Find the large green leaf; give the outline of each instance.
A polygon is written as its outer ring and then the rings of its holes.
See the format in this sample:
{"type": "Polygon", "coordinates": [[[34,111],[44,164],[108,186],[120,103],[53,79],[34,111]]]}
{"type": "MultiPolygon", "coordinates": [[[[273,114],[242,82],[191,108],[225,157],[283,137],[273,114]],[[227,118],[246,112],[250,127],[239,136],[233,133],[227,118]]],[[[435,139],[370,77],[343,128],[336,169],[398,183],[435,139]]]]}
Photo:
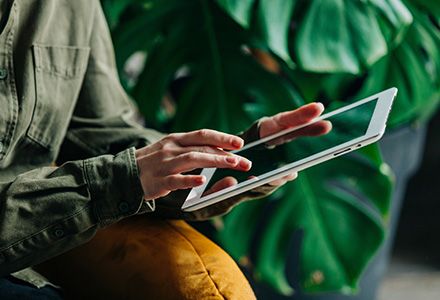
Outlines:
{"type": "Polygon", "coordinates": [[[224,218],[223,230],[217,236],[230,254],[239,261],[253,265],[258,278],[276,288],[285,295],[294,292],[286,278],[286,261],[290,242],[295,232],[302,229],[304,238],[301,247],[299,271],[301,280],[300,285],[306,292],[338,291],[345,293],[354,293],[357,289],[358,280],[365,266],[378,249],[386,235],[386,221],[389,209],[389,202],[392,185],[391,175],[386,167],[379,168],[369,159],[365,160],[358,157],[342,157],[300,172],[298,179],[286,185],[283,196],[276,202],[270,204],[275,207],[264,223],[257,226],[262,230],[257,235],[256,227],[265,211],[270,200],[263,200],[242,204],[224,218]],[[252,246],[258,246],[255,261],[251,259],[252,246]]]}
{"type": "Polygon", "coordinates": [[[390,46],[389,47],[393,48],[401,43],[406,33],[408,28],[411,24],[413,20],[413,16],[404,3],[399,0],[370,0],[375,8],[379,23],[385,38],[390,46]]]}
{"type": "Polygon", "coordinates": [[[289,49],[289,34],[292,22],[297,36],[293,41],[296,57],[303,69],[315,72],[346,72],[356,74],[361,72],[387,53],[387,43],[392,47],[400,43],[409,25],[412,21],[412,16],[404,4],[399,0],[373,0],[367,1],[353,0],[315,0],[311,1],[291,0],[265,0],[259,1],[215,0],[231,17],[245,28],[255,25],[260,33],[262,39],[268,46],[270,50],[284,60],[290,67],[294,66],[289,49]],[[297,2],[302,6],[292,18],[297,2]],[[255,19],[252,13],[253,9],[257,12],[255,19]]]}
{"type": "Polygon", "coordinates": [[[386,42],[373,9],[367,1],[351,0],[311,0],[304,17],[298,25],[297,36],[294,42],[294,46],[297,62],[305,70],[316,72],[343,72],[357,74],[362,72],[386,54],[388,50],[386,42]]]}
{"type": "Polygon", "coordinates": [[[434,114],[440,102],[439,92],[440,84],[440,30],[432,22],[432,20],[428,14],[415,9],[412,5],[408,5],[414,17],[414,21],[405,38],[401,44],[396,49],[373,66],[360,92],[356,97],[363,97],[389,87],[394,86],[399,89],[399,95],[394,104],[389,120],[390,126],[399,126],[406,123],[414,121],[424,121],[434,114]]]}
{"type": "Polygon", "coordinates": [[[295,65],[290,57],[289,48],[289,35],[291,19],[296,0],[260,0],[258,8],[258,21],[259,31],[261,32],[263,40],[265,40],[271,50],[286,62],[291,68],[295,65]]]}
{"type": "Polygon", "coordinates": [[[144,70],[138,79],[138,82],[132,93],[142,112],[153,126],[163,129],[159,112],[161,108],[163,96],[170,90],[170,85],[179,73],[185,73],[181,78],[183,83],[177,91],[177,110],[172,129],[180,131],[207,127],[229,132],[237,132],[246,128],[253,120],[249,118],[243,103],[249,101],[261,104],[267,114],[272,114],[281,110],[293,109],[298,106],[298,96],[292,86],[262,68],[250,55],[246,48],[246,31],[239,26],[212,2],[207,0],[189,0],[184,2],[175,0],[156,1],[147,9],[124,23],[114,33],[116,51],[122,53],[122,57],[126,59],[129,55],[138,51],[145,51],[148,55],[144,70]],[[189,119],[190,114],[198,117],[189,119]]]}
{"type": "Polygon", "coordinates": [[[252,14],[252,10],[255,0],[214,0],[239,24],[246,28],[250,27],[250,23],[252,14]]]}
{"type": "MultiPolygon", "coordinates": [[[[287,68],[281,65],[284,74],[290,81],[294,83],[304,99],[308,102],[319,101],[329,105],[337,101],[351,101],[354,95],[356,99],[372,94],[390,86],[382,86],[374,90],[369,90],[361,95],[356,95],[359,87],[363,81],[363,74],[336,73],[318,73],[305,69],[295,69],[287,68]]],[[[371,7],[374,11],[374,15],[380,27],[382,33],[388,45],[388,49],[393,49],[399,45],[404,39],[413,20],[412,14],[406,6],[399,0],[370,0],[371,7]]],[[[303,19],[302,15],[308,11],[309,5],[302,3],[302,9],[298,10],[293,17],[296,22],[301,24],[303,19]]],[[[329,36],[325,35],[318,38],[325,44],[332,43],[329,36]]],[[[346,26],[340,22],[335,22],[334,26],[346,26]]],[[[347,47],[344,51],[350,51],[347,47]]],[[[354,53],[352,57],[357,57],[354,53]]]]}
{"type": "Polygon", "coordinates": [[[263,0],[259,1],[251,0],[215,0],[237,23],[247,29],[251,28],[251,24],[256,25],[260,41],[266,43],[272,52],[281,58],[291,67],[295,66],[290,56],[289,49],[289,38],[288,40],[291,19],[296,0],[263,0]],[[253,10],[257,10],[256,18],[254,18],[253,10]]]}

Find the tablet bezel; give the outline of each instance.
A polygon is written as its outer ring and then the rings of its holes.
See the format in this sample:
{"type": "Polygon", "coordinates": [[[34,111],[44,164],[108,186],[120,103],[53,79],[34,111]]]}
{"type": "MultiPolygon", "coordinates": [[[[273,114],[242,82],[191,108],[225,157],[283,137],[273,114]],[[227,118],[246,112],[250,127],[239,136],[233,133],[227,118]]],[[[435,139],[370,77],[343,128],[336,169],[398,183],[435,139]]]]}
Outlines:
{"type": "Polygon", "coordinates": [[[244,192],[283,177],[294,172],[300,171],[330,159],[350,152],[377,141],[382,137],[386,127],[386,122],[394,99],[397,93],[397,88],[391,88],[384,91],[322,115],[308,123],[303,125],[287,129],[275,134],[253,142],[246,145],[243,148],[230,152],[239,154],[239,152],[249,148],[266,142],[277,137],[320,121],[373,100],[377,99],[377,103],[365,135],[307,157],[297,161],[263,174],[253,181],[251,179],[208,195],[201,197],[216,169],[217,168],[207,168],[202,170],[201,174],[206,176],[206,182],[202,185],[191,190],[182,206],[182,211],[194,211],[244,192]]]}

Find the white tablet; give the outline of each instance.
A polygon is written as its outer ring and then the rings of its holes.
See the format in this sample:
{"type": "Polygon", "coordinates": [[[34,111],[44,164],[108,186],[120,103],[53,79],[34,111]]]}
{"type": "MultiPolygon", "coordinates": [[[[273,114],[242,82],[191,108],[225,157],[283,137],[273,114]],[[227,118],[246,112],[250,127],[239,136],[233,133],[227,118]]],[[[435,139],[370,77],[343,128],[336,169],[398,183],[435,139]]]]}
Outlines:
{"type": "Polygon", "coordinates": [[[229,169],[206,168],[200,172],[207,177],[206,183],[201,186],[191,189],[181,208],[185,211],[193,211],[223,200],[275,180],[292,173],[304,169],[372,143],[380,139],[385,131],[386,123],[393,101],[397,93],[397,88],[392,88],[320,116],[309,123],[298,127],[288,129],[248,144],[241,149],[233,152],[252,161],[252,168],[248,171],[240,171],[229,169]],[[312,137],[295,133],[304,132],[310,126],[320,121],[330,121],[333,127],[327,134],[312,137]],[[215,192],[211,192],[212,185],[227,177],[233,177],[236,184],[215,192]],[[288,140],[280,145],[279,140],[288,140]]]}

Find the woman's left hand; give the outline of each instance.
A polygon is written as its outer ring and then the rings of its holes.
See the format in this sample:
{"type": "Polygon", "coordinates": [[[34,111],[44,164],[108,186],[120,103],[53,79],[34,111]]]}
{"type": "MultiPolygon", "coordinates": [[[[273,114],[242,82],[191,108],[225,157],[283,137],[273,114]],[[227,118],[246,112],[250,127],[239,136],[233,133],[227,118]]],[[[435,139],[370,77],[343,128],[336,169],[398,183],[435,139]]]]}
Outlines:
{"type": "MultiPolygon", "coordinates": [[[[321,115],[324,110],[324,107],[322,103],[310,103],[292,111],[283,112],[270,117],[264,118],[260,126],[260,139],[288,128],[300,126],[308,123],[317,117],[321,115]]],[[[331,130],[332,126],[329,121],[321,121],[309,126],[308,126],[293,132],[285,137],[275,140],[275,144],[280,144],[302,136],[318,136],[326,134],[331,130]]],[[[283,184],[288,181],[294,180],[297,176],[297,171],[284,177],[269,183],[271,185],[277,186],[283,184]]]]}

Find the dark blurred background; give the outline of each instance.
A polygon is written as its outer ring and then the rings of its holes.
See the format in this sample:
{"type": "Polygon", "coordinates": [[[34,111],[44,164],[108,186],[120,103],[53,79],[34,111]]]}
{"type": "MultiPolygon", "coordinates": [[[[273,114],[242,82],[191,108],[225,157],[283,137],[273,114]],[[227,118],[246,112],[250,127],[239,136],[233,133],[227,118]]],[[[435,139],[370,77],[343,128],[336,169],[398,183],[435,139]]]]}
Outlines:
{"type": "Polygon", "coordinates": [[[440,295],[440,194],[440,112],[429,123],[423,159],[420,168],[412,177],[409,182],[399,221],[390,265],[384,282],[380,292],[379,300],[392,300],[421,299],[426,300],[439,299],[440,295]]]}

